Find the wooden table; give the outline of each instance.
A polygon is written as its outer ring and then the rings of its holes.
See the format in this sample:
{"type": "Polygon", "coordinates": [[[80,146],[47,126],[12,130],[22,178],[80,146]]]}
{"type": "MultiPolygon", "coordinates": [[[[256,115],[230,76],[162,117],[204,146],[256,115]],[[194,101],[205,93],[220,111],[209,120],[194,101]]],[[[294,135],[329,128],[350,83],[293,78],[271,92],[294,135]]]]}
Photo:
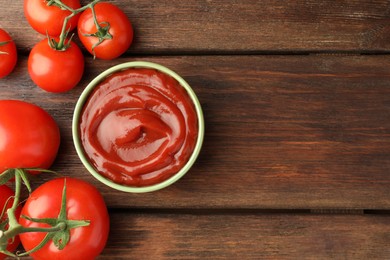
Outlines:
{"type": "MultiPolygon", "coordinates": [[[[111,231],[107,246],[99,259],[331,259],[384,259],[390,256],[390,1],[329,1],[225,0],[149,1],[121,0],[111,1],[123,9],[133,23],[135,30],[135,42],[123,57],[110,61],[94,60],[86,52],[86,71],[80,84],[70,92],[63,94],[52,94],[44,92],[34,85],[27,72],[27,57],[33,45],[43,38],[30,28],[23,16],[22,1],[0,0],[0,25],[14,37],[19,53],[19,61],[13,73],[0,81],[1,99],[24,99],[45,108],[58,121],[62,136],[60,152],[53,168],[65,175],[81,178],[97,186],[106,200],[111,216],[111,231]],[[71,123],[75,103],[87,83],[104,70],[116,64],[136,60],[157,62],[174,70],[187,80],[197,94],[203,107],[206,127],[205,142],[199,158],[191,171],[175,184],[163,190],[145,194],[129,194],[113,190],[97,182],[83,167],[77,156],[72,142],[71,123]]],[[[51,178],[45,174],[37,185],[51,178]]]]}

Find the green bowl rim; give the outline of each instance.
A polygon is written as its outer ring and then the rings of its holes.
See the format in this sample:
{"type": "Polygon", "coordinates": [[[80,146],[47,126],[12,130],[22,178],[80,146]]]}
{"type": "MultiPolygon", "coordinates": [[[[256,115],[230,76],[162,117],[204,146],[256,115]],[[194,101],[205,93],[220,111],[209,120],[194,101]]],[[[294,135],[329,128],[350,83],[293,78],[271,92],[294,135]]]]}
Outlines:
{"type": "Polygon", "coordinates": [[[77,153],[85,168],[99,181],[112,188],[120,191],[134,193],[142,193],[156,191],[166,187],[174,183],[186,174],[195,162],[200,152],[203,143],[204,135],[204,119],[201,105],[195,93],[185,80],[175,72],[157,63],[142,61],[132,61],[116,65],[106,70],[93,79],[86,87],[81,94],[76,104],[74,111],[72,123],[72,130],[73,142],[77,153]],[[184,87],[189,95],[194,104],[198,120],[198,136],[194,150],[188,161],[181,170],[163,182],[149,186],[141,187],[126,186],[115,183],[99,174],[89,162],[84,153],[80,139],[78,125],[82,109],[86,101],[96,85],[113,73],[131,68],[149,68],[158,70],[169,75],[178,81],[182,87],[184,87]]]}

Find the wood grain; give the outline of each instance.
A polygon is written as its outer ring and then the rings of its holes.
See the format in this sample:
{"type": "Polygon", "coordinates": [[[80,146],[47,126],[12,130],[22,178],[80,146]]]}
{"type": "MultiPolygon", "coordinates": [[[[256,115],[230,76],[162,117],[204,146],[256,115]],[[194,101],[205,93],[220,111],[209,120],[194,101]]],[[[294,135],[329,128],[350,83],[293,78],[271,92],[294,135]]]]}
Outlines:
{"type": "MultiPolygon", "coordinates": [[[[110,1],[121,7],[131,20],[135,29],[135,38],[133,46],[129,49],[128,53],[146,53],[150,54],[163,53],[256,53],[344,51],[359,52],[388,52],[390,48],[390,3],[384,0],[370,1],[355,0],[347,1],[335,1],[331,0],[323,1],[309,0],[287,1],[270,0],[262,1],[244,0],[240,1],[232,0],[219,1],[207,0],[191,0],[185,1],[173,0],[168,2],[159,0],[153,2],[132,0],[128,1],[110,1]]],[[[23,7],[23,1],[12,1],[0,0],[1,12],[0,27],[7,29],[15,39],[20,50],[26,52],[39,40],[43,37],[31,29],[24,18],[23,7]]]]}
{"type": "Polygon", "coordinates": [[[109,207],[168,208],[208,208],[317,209],[321,208],[384,209],[390,208],[390,90],[390,60],[385,56],[334,56],[330,55],[288,56],[252,56],[211,56],[143,57],[137,58],[162,64],[176,71],[185,78],[197,93],[204,110],[206,129],[205,142],[199,159],[191,171],[173,186],[158,192],[147,194],[128,194],[112,190],[98,183],[83,168],[73,148],[71,129],[72,113],[78,97],[86,84],[99,73],[113,65],[135,59],[125,58],[113,61],[93,61],[88,58],[85,76],[79,86],[68,93],[59,95],[46,93],[35,86],[28,77],[26,69],[26,59],[22,57],[16,70],[13,74],[0,82],[2,98],[23,99],[41,106],[50,112],[60,125],[62,136],[61,150],[53,168],[67,175],[79,177],[95,183],[104,194],[109,207]]]}
{"type": "Polygon", "coordinates": [[[111,231],[108,247],[98,259],[263,259],[387,259],[390,254],[388,243],[390,236],[390,218],[386,216],[307,215],[281,215],[277,214],[243,215],[209,215],[183,214],[179,215],[171,214],[130,214],[116,213],[110,216],[115,225],[111,231]]]}
{"type": "MultiPolygon", "coordinates": [[[[390,254],[390,173],[390,59],[390,2],[382,0],[368,1],[299,0],[295,1],[259,0],[216,0],[160,1],[113,0],[133,22],[135,33],[133,45],[122,58],[112,61],[93,60],[86,52],[86,69],[82,80],[76,88],[65,94],[53,94],[42,91],[30,80],[27,70],[27,56],[32,47],[44,37],[31,29],[23,15],[23,1],[0,0],[0,26],[10,33],[18,46],[19,58],[15,72],[0,81],[0,99],[18,99],[37,104],[49,112],[59,124],[61,132],[61,147],[53,169],[65,175],[80,178],[92,183],[102,192],[110,212],[111,230],[107,247],[98,259],[387,259],[390,254]],[[148,194],[129,194],[113,190],[99,183],[83,167],[73,147],[71,128],[74,107],[84,87],[98,74],[116,64],[136,60],[156,62],[171,68],[187,80],[199,97],[205,115],[206,133],[204,145],[198,160],[191,170],[178,182],[166,189],[148,194]]],[[[54,176],[43,174],[33,181],[33,188],[54,176]]]]}

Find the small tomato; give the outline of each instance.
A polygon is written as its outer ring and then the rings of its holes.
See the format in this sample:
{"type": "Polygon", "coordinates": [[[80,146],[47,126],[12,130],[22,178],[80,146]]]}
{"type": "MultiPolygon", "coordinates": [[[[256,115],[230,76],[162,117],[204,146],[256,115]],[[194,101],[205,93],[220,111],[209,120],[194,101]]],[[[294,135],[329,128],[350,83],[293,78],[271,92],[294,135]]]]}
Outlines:
{"type": "Polygon", "coordinates": [[[131,22],[124,12],[118,7],[110,3],[102,2],[95,5],[94,8],[96,14],[96,18],[101,28],[99,32],[97,30],[91,9],[85,10],[80,16],[78,23],[78,35],[82,43],[90,53],[98,58],[108,60],[116,58],[123,54],[131,45],[133,38],[133,30],[131,22]],[[99,45],[99,35],[104,39],[99,45]]]}
{"type": "MultiPolygon", "coordinates": [[[[36,85],[46,91],[55,93],[66,92],[75,87],[81,79],[84,71],[84,57],[79,47],[73,42],[68,42],[69,47],[64,50],[57,50],[48,44],[48,39],[44,39],[36,44],[31,51],[28,60],[28,71],[31,78],[36,85]]],[[[58,42],[58,38],[54,40],[58,42]]]]}
{"type": "Polygon", "coordinates": [[[2,78],[10,74],[13,70],[17,62],[17,51],[16,46],[14,42],[8,33],[2,29],[0,29],[0,78],[2,78]]]}
{"type": "MultiPolygon", "coordinates": [[[[90,260],[94,259],[101,253],[105,246],[108,237],[109,229],[109,215],[103,198],[97,189],[89,183],[78,179],[70,178],[58,178],[45,183],[33,191],[23,207],[19,221],[22,226],[27,227],[51,227],[47,224],[28,220],[24,217],[45,219],[50,218],[56,218],[60,215],[62,203],[64,185],[66,185],[65,205],[66,213],[66,219],[70,221],[89,221],[89,225],[72,228],[65,231],[70,233],[69,239],[63,249],[59,249],[51,239],[47,244],[37,251],[31,254],[34,259],[49,260],[55,259],[90,260]]],[[[43,240],[47,233],[43,232],[29,232],[20,234],[21,243],[27,252],[37,246],[43,240]]]]}

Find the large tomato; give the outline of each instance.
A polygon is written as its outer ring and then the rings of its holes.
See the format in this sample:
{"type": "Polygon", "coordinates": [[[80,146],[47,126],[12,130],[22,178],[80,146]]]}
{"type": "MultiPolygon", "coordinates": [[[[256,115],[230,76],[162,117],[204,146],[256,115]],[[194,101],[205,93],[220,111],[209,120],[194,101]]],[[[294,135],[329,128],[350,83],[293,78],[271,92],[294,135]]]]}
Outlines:
{"type": "MultiPolygon", "coordinates": [[[[2,185],[0,187],[0,213],[4,211],[5,214],[0,219],[0,225],[1,227],[1,223],[7,219],[7,215],[5,212],[6,209],[11,208],[13,201],[12,196],[14,196],[14,192],[8,186],[2,185]]],[[[20,240],[19,241],[19,236],[18,236],[13,239],[13,240],[9,241],[7,248],[8,251],[13,252],[18,247],[20,240]]],[[[15,214],[17,218],[19,217],[21,209],[19,206],[16,210],[15,214]]],[[[5,259],[5,255],[0,253],[0,260],[5,259]]]]}
{"type": "MultiPolygon", "coordinates": [[[[68,10],[64,10],[54,4],[49,6],[47,0],[24,0],[24,11],[26,19],[33,29],[40,33],[45,35],[47,34],[51,36],[58,36],[60,35],[65,17],[66,17],[72,13],[68,10]]],[[[61,0],[64,4],[73,9],[77,9],[81,6],[79,0],[61,0]]],[[[72,30],[76,27],[79,15],[76,15],[69,20],[68,25],[68,29],[72,30]]]]}
{"type": "Polygon", "coordinates": [[[16,46],[14,42],[8,33],[2,29],[0,29],[0,78],[2,78],[6,76],[11,73],[15,66],[17,62],[17,51],[16,46]]]}
{"type": "MultiPolygon", "coordinates": [[[[58,249],[55,245],[53,241],[49,241],[43,248],[30,255],[34,258],[43,260],[46,259],[50,260],[55,259],[90,260],[94,259],[101,253],[105,246],[108,237],[109,229],[109,215],[103,198],[96,188],[87,182],[78,179],[70,178],[58,178],[45,183],[32,192],[30,196],[27,200],[22,210],[22,215],[32,218],[57,218],[61,210],[62,193],[64,185],[66,185],[66,219],[74,221],[85,220],[90,220],[90,225],[70,229],[70,237],[69,241],[62,250],[58,249]]],[[[39,244],[45,237],[47,233],[37,232],[26,233],[20,234],[20,239],[25,250],[30,250],[39,244]]],[[[27,227],[49,227],[51,225],[34,222],[21,217],[19,221],[22,226],[27,227]]]]}
{"type": "Polygon", "coordinates": [[[56,93],[69,91],[76,86],[82,77],[84,70],[84,57],[79,47],[73,42],[69,42],[69,47],[65,50],[56,50],[49,45],[47,39],[44,39],[36,44],[31,51],[28,60],[28,71],[32,80],[33,80],[35,84],[46,91],[56,93]]]}
{"type": "Polygon", "coordinates": [[[99,38],[91,35],[96,34],[97,31],[91,9],[88,9],[81,14],[78,23],[78,34],[82,43],[90,53],[101,59],[113,59],[118,57],[124,53],[131,45],[133,38],[133,30],[131,22],[123,11],[119,8],[111,3],[102,2],[94,5],[97,21],[102,28],[108,29],[108,32],[113,38],[108,38],[94,48],[94,45],[98,44],[99,38]]]}
{"type": "Polygon", "coordinates": [[[60,142],[60,133],[57,124],[51,116],[43,109],[33,104],[22,101],[14,100],[0,100],[0,173],[10,168],[49,168],[56,157],[60,142]]]}

